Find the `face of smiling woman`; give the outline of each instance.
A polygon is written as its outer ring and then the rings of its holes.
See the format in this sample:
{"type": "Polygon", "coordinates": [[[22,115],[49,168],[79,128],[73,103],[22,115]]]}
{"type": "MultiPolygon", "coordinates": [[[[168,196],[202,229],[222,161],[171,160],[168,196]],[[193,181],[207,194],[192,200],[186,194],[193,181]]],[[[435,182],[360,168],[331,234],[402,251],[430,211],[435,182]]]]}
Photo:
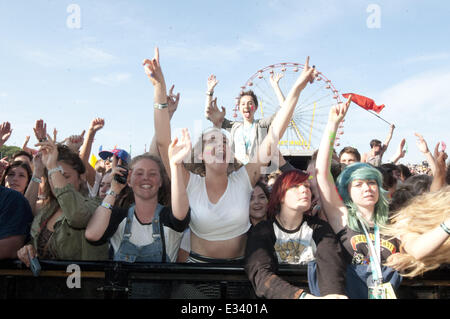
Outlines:
{"type": "Polygon", "coordinates": [[[136,162],[133,166],[131,172],[130,178],[129,185],[133,190],[134,196],[143,199],[149,199],[157,197],[159,188],[162,186],[162,180],[158,164],[153,160],[144,158],[136,162]]]}
{"type": "Polygon", "coordinates": [[[253,191],[250,201],[250,218],[254,220],[259,220],[257,221],[264,220],[266,217],[268,200],[263,190],[258,186],[256,186],[253,191]]]}

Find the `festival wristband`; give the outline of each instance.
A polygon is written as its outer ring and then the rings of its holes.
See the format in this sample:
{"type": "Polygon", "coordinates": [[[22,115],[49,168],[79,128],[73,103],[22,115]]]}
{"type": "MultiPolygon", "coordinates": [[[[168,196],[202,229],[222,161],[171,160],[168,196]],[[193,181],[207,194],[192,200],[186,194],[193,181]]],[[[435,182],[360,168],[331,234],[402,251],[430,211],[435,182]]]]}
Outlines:
{"type": "Polygon", "coordinates": [[[39,184],[41,183],[41,179],[34,176],[32,176],[31,178],[31,182],[32,181],[39,184]]]}
{"type": "Polygon", "coordinates": [[[106,202],[102,202],[101,205],[103,207],[107,209],[112,210],[113,206],[110,204],[106,202]]]}
{"type": "Polygon", "coordinates": [[[440,226],[449,236],[450,234],[450,229],[446,226],[444,222],[440,224],[440,226]]]}

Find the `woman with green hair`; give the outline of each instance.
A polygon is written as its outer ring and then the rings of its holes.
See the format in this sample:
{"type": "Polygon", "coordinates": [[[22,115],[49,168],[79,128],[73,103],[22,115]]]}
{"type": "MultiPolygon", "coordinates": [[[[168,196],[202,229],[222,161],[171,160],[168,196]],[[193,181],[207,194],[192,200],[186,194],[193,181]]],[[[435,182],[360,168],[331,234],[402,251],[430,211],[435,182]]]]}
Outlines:
{"type": "Polygon", "coordinates": [[[365,163],[357,163],[347,166],[338,177],[336,186],[330,172],[331,156],[338,126],[343,119],[349,107],[351,100],[351,95],[345,103],[341,103],[331,108],[327,125],[324,132],[319,149],[316,162],[316,174],[322,205],[328,221],[344,248],[348,264],[346,281],[347,297],[352,298],[384,298],[395,297],[394,289],[400,285],[401,277],[397,271],[385,265],[388,258],[397,253],[406,253],[419,260],[424,258],[431,254],[447,240],[449,235],[447,231],[448,220],[444,221],[443,225],[421,235],[413,240],[400,234],[396,237],[384,235],[384,230],[389,223],[389,208],[382,181],[382,174],[374,167],[365,163]]]}

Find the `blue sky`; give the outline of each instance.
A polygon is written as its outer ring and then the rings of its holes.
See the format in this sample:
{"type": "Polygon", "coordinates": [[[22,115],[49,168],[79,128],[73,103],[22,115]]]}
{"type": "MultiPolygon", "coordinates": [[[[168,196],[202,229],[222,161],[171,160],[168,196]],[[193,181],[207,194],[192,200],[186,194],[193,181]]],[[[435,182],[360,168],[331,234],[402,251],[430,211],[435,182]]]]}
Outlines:
{"type": "MultiPolygon", "coordinates": [[[[311,62],[331,80],[340,93],[353,92],[371,97],[379,104],[387,105],[380,115],[397,127],[385,160],[392,156],[402,137],[407,139],[408,152],[402,163],[416,163],[425,160],[415,146],[414,132],[421,132],[432,149],[439,140],[449,144],[450,94],[450,44],[448,40],[450,4],[442,1],[165,1],[0,1],[0,122],[10,121],[14,132],[7,144],[22,146],[26,135],[32,135],[30,146],[36,142],[32,128],[36,120],[42,118],[48,123],[49,132],[56,126],[60,139],[87,129],[94,117],[105,117],[106,127],[98,133],[92,151],[96,153],[101,144],[107,148],[117,145],[128,150],[132,144],[132,156],[142,153],[153,137],[153,89],[140,64],[144,58],[153,57],[153,48],[158,45],[167,84],[175,84],[175,92],[181,92],[180,106],[172,121],[173,130],[187,126],[194,138],[200,127],[206,128],[211,124],[204,119],[203,111],[207,77],[213,72],[220,81],[215,91],[219,104],[226,106],[228,118],[241,87],[257,70],[269,65],[282,62],[303,62],[308,54],[311,62]],[[71,15],[66,8],[75,3],[80,9],[80,28],[70,28],[66,22],[71,15]],[[368,28],[368,20],[375,12],[367,9],[374,3],[379,10],[379,28],[368,28]]],[[[345,121],[341,144],[356,146],[361,153],[368,151],[370,139],[377,138],[384,141],[389,129],[387,124],[353,104],[345,121]]]]}

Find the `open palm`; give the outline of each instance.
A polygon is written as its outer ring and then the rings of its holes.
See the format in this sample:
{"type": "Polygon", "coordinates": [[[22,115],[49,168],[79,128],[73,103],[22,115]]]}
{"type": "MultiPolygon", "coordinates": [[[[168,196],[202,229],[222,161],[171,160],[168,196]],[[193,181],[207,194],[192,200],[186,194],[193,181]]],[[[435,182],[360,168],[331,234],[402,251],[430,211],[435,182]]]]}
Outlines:
{"type": "Polygon", "coordinates": [[[188,130],[186,129],[182,129],[182,133],[180,138],[176,137],[169,146],[168,153],[171,164],[181,164],[186,157],[191,154],[192,146],[190,136],[188,130]]]}

